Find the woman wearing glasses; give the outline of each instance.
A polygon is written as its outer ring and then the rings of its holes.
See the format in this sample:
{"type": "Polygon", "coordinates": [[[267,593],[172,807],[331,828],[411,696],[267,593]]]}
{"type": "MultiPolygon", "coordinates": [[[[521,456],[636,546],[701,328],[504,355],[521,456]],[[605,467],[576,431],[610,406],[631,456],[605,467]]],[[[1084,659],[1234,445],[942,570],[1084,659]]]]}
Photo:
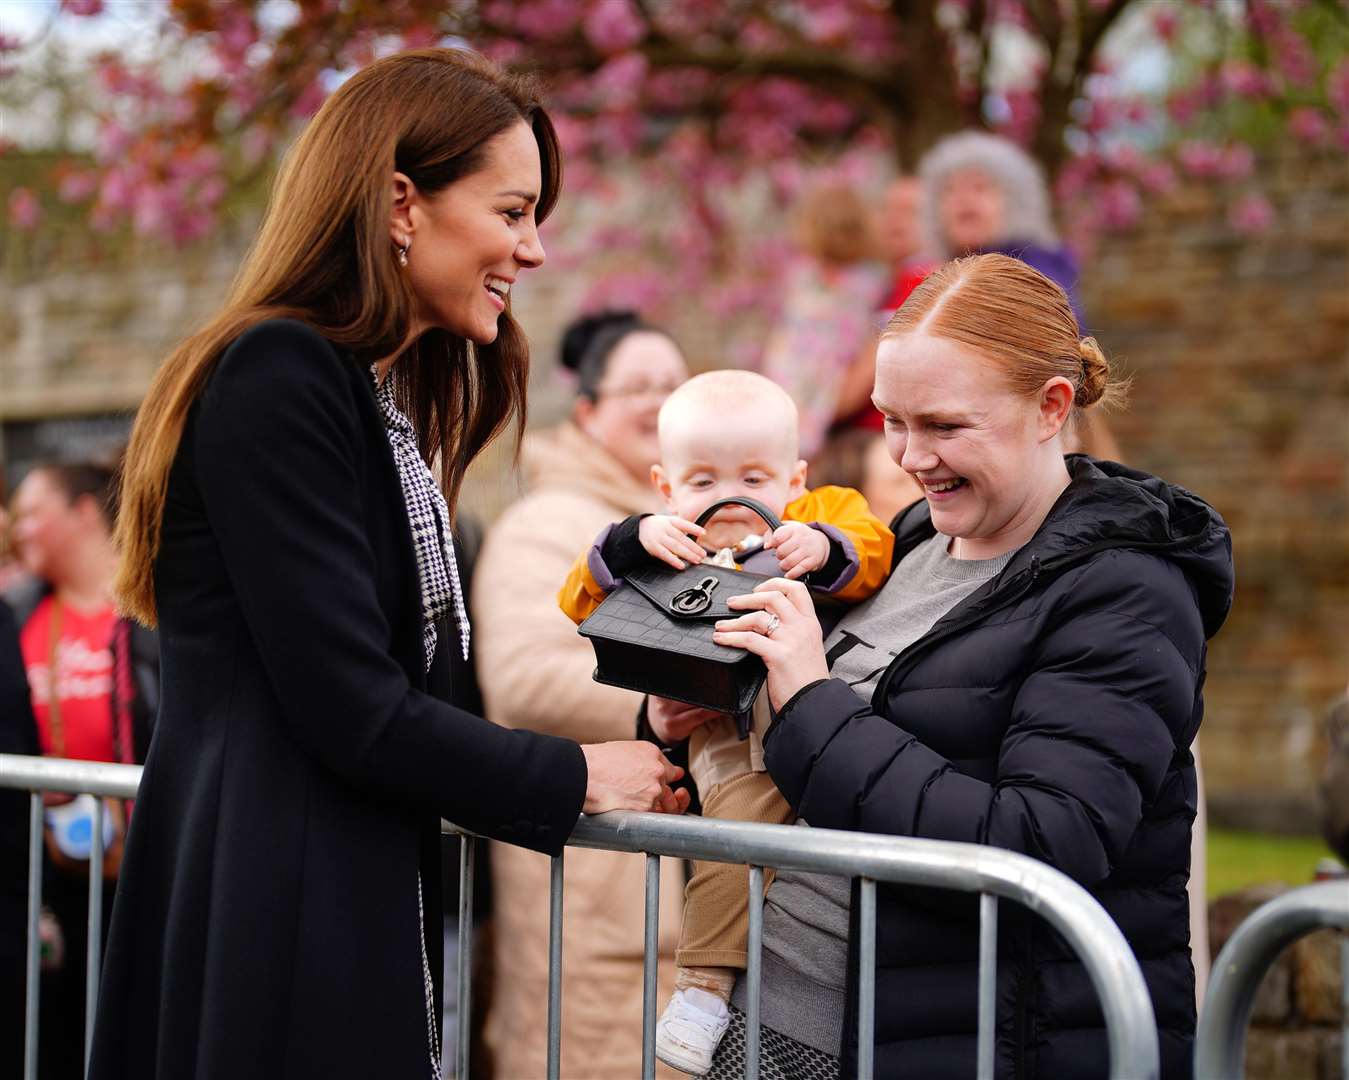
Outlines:
{"type": "MultiPolygon", "coordinates": [[[[472,604],[479,676],[488,719],[509,728],[559,735],[585,744],[631,737],[641,695],[593,682],[594,652],[558,608],[556,594],[578,550],[584,550],[604,526],[632,514],[660,509],[649,477],[657,457],[656,416],[664,398],[689,375],[684,358],[670,338],[627,311],[579,319],[565,334],[560,361],[577,377],[577,396],[568,422],[526,438],[522,451],[526,495],[503,514],[486,539],[474,576],[472,604]]],[[[564,938],[562,1076],[630,1078],[638,1073],[641,1059],[643,863],[618,853],[573,849],[565,861],[567,933],[564,938]]],[[[493,846],[495,982],[487,1033],[499,1077],[543,1076],[546,1065],[549,861],[541,855],[500,844],[493,846]]],[[[671,962],[682,909],[681,875],[669,866],[662,876],[662,949],[671,962]]]]}

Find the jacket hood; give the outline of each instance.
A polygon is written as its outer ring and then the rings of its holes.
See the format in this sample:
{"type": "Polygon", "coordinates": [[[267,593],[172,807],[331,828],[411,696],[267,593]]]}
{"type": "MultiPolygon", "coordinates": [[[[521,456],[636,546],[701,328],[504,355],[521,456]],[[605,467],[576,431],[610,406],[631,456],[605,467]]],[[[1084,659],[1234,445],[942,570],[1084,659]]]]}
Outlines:
{"type": "Polygon", "coordinates": [[[653,489],[632,476],[612,454],[568,420],[556,427],[527,434],[521,445],[521,465],[525,492],[560,489],[577,492],[617,509],[624,515],[659,510],[659,501],[653,489]]]}
{"type": "MultiPolygon", "coordinates": [[[[1206,502],[1184,488],[1114,462],[1096,460],[1082,453],[1066,456],[1071,480],[1034,536],[1013,557],[1000,577],[1004,582],[1027,570],[1036,573],[1060,572],[1101,551],[1116,548],[1146,551],[1175,563],[1194,587],[1206,636],[1211,638],[1223,624],[1231,606],[1235,586],[1230,533],[1221,516],[1206,502]]],[[[900,514],[895,523],[896,557],[935,532],[925,499],[900,514]]]]}

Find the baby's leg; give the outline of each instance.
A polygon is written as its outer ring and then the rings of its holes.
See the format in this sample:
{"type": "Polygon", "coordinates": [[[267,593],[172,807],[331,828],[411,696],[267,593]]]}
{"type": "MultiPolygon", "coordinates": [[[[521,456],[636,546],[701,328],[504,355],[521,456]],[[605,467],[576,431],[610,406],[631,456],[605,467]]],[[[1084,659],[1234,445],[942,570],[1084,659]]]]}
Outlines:
{"type": "MultiPolygon", "coordinates": [[[[676,960],[679,969],[675,986],[680,989],[697,986],[728,1002],[737,972],[745,969],[748,928],[748,869],[742,865],[698,860],[686,889],[683,924],[676,960]]],[[[703,816],[783,825],[793,819],[792,811],[766,772],[746,772],[713,787],[703,802],[703,816]]],[[[771,883],[773,871],[765,867],[764,888],[771,883]]]]}

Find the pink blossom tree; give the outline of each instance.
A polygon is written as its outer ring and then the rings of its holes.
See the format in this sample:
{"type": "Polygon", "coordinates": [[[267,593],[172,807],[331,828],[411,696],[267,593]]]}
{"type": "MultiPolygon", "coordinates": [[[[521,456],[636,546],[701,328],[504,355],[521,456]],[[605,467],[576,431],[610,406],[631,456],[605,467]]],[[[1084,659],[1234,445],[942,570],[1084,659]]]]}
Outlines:
{"type": "MultiPolygon", "coordinates": [[[[907,170],[940,135],[973,125],[1000,131],[1028,146],[1053,177],[1069,223],[1080,233],[1132,225],[1148,197],[1169,189],[1183,173],[1232,186],[1231,222],[1239,229],[1268,229],[1275,213],[1253,182],[1259,145],[1278,135],[1349,150],[1349,6],[1339,0],[1066,0],[277,0],[167,0],[157,29],[152,61],[134,64],[109,54],[98,61],[98,135],[91,154],[62,163],[47,190],[13,189],[6,195],[12,228],[35,227],[48,200],[85,207],[93,229],[129,228],[184,244],[208,234],[227,194],[246,176],[271,168],[277,150],[345,73],[395,48],[452,42],[545,77],[568,160],[572,223],[561,256],[574,262],[608,252],[590,302],[623,301],[650,308],[693,296],[725,316],[761,303],[786,250],[785,229],[736,230],[740,216],[786,205],[824,169],[861,179],[878,159],[907,170]],[[1115,31],[1150,49],[1163,71],[1145,90],[1110,46],[1115,31]],[[619,176],[636,178],[649,199],[616,203],[619,176]]],[[[97,19],[104,0],[61,0],[60,20],[97,19]]],[[[4,39],[0,63],[13,63],[22,43],[4,39]]]]}

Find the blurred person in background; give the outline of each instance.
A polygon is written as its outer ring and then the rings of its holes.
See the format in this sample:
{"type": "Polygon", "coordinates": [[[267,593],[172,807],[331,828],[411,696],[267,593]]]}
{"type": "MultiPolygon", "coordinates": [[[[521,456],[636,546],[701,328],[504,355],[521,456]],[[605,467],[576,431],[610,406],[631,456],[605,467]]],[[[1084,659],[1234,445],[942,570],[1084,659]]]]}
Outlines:
{"type": "Polygon", "coordinates": [[[848,187],[831,183],[809,194],[797,210],[795,225],[799,255],[788,272],[781,312],[767,343],[761,367],[762,373],[783,387],[797,404],[800,417],[800,453],[808,459],[817,454],[840,408],[846,378],[858,353],[874,338],[874,308],[885,287],[883,274],[874,261],[876,250],[872,218],[859,193],[848,187]]]}
{"type": "MultiPolygon", "coordinates": [[[[34,465],[17,488],[12,502],[14,543],[32,587],[13,590],[21,653],[31,694],[36,742],[43,755],[92,761],[133,763],[144,759],[157,700],[157,654],[152,634],[147,640],[118,615],[111,590],[117,562],[111,536],[114,520],[113,469],[97,463],[49,463],[34,465]]],[[[51,912],[60,943],[50,960],[42,989],[41,1060],[43,1076],[80,1076],[82,1071],[88,906],[88,851],[91,814],[99,812],[100,799],[48,794],[43,904],[51,912]]],[[[102,801],[106,845],[104,919],[109,917],[126,824],[125,804],[116,800],[102,801]]]]}
{"type": "MultiPolygon", "coordinates": [[[[634,513],[662,511],[651,481],[651,467],[658,459],[657,414],[666,397],[689,376],[685,358],[671,338],[628,311],[582,317],[562,337],[561,364],[577,376],[577,394],[570,419],[555,428],[526,436],[521,454],[526,493],[490,529],[480,555],[472,595],[478,671],[488,719],[505,727],[560,735],[586,743],[633,737],[642,695],[593,682],[594,650],[557,606],[557,593],[575,557],[603,527],[634,513]]],[[[638,1074],[641,1064],[644,861],[620,853],[577,849],[566,853],[562,1002],[563,1016],[562,1077],[625,1080],[638,1074]]],[[[492,847],[494,983],[486,1036],[499,1078],[539,1077],[546,1071],[550,862],[546,857],[498,843],[492,847]]],[[[673,958],[682,910],[682,873],[667,863],[661,878],[662,997],[673,990],[673,958]]]]}
{"type": "Polygon", "coordinates": [[[6,595],[13,589],[20,587],[28,576],[16,554],[13,542],[9,509],[3,469],[0,469],[0,596],[6,595]]]}
{"type": "MultiPolygon", "coordinates": [[[[827,471],[861,453],[877,483],[886,482],[886,489],[867,495],[873,508],[894,505],[894,499],[903,499],[902,506],[920,496],[911,479],[889,460],[882,436],[883,418],[870,399],[875,376],[876,350],[880,332],[894,312],[933,267],[931,261],[923,255],[920,222],[921,183],[916,176],[902,176],[892,180],[883,193],[872,220],[877,252],[889,268],[890,282],[872,314],[872,327],[840,382],[830,438],[818,455],[827,471]],[[837,448],[828,444],[836,439],[840,444],[837,448]]],[[[866,483],[852,484],[839,482],[865,491],[866,483]]],[[[884,521],[890,519],[877,510],[884,521]]]]}
{"type": "Polygon", "coordinates": [[[874,225],[880,253],[888,265],[891,275],[891,286],[879,305],[878,330],[931,270],[932,262],[923,253],[923,236],[920,222],[922,183],[917,176],[901,176],[890,182],[883,195],[874,225]]]}
{"type": "MultiPolygon", "coordinates": [[[[1067,292],[1077,322],[1089,333],[1079,297],[1079,266],[1071,250],[1061,241],[1053,219],[1051,193],[1042,167],[1016,143],[1003,137],[979,131],[967,131],[940,139],[920,161],[918,170],[922,185],[920,217],[925,249],[941,262],[969,254],[998,253],[1014,256],[1043,273],[1067,292]]],[[[1069,451],[1080,450],[1108,460],[1120,460],[1119,445],[1098,415],[1088,413],[1079,418],[1066,444],[1069,451]]]]}

